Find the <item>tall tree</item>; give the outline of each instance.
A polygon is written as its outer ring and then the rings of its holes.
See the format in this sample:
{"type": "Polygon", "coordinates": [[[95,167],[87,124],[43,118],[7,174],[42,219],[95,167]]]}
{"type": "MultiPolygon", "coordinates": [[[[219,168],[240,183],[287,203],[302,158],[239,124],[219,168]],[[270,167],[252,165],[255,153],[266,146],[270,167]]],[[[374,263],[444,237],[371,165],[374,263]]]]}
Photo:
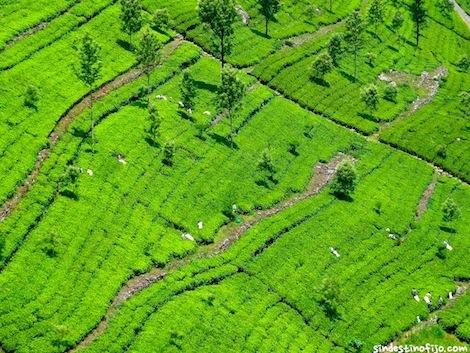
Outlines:
{"type": "Polygon", "coordinates": [[[234,31],[233,29],[233,25],[237,17],[237,13],[234,0],[201,0],[199,4],[199,16],[202,22],[209,26],[213,34],[213,38],[217,53],[220,55],[222,67],[224,67],[226,55],[230,54],[232,46],[232,39],[234,31]]]}
{"type": "Polygon", "coordinates": [[[194,81],[191,75],[188,71],[184,71],[182,81],[180,86],[181,100],[182,103],[184,108],[189,111],[194,109],[194,100],[196,96],[194,81]]]}
{"type": "Polygon", "coordinates": [[[148,104],[148,111],[149,123],[150,121],[148,132],[152,141],[155,143],[160,135],[160,133],[161,119],[158,111],[155,105],[151,104],[148,104]]]}
{"type": "Polygon", "coordinates": [[[363,26],[363,21],[360,15],[359,11],[356,10],[346,21],[346,30],[345,40],[348,45],[348,49],[353,53],[354,57],[354,77],[357,78],[357,58],[360,50],[364,43],[363,34],[364,27],[363,26]]]}
{"type": "MultiPolygon", "coordinates": [[[[85,34],[78,49],[79,67],[75,70],[78,78],[91,90],[100,76],[102,65],[100,57],[100,46],[93,40],[89,34],[85,34]]],[[[93,105],[94,101],[92,92],[90,95],[89,102],[91,125],[91,130],[92,148],[94,153],[94,128],[93,105]]]]}
{"type": "Polygon", "coordinates": [[[384,5],[382,0],[372,0],[372,2],[368,10],[368,17],[369,23],[373,24],[375,27],[376,33],[377,31],[377,26],[384,21],[384,5]]]}
{"type": "Polygon", "coordinates": [[[143,23],[142,10],[142,6],[139,0],[121,0],[121,28],[123,32],[129,35],[129,42],[132,46],[132,35],[137,32],[141,29],[143,23]]]}
{"type": "Polygon", "coordinates": [[[427,17],[427,12],[425,7],[424,0],[413,0],[413,1],[410,7],[411,14],[414,24],[415,29],[416,47],[419,47],[419,41],[422,34],[423,27],[425,26],[427,17]]]}
{"type": "Polygon", "coordinates": [[[218,106],[220,110],[226,114],[229,119],[230,123],[230,140],[233,147],[233,134],[234,136],[233,121],[234,115],[236,111],[239,107],[241,101],[245,94],[246,89],[244,84],[237,78],[237,73],[234,69],[230,68],[225,68],[222,72],[222,79],[221,84],[218,91],[218,106]]]}
{"type": "Polygon", "coordinates": [[[328,43],[328,48],[327,46],[328,53],[330,56],[332,60],[334,65],[337,66],[339,62],[339,58],[341,54],[343,51],[342,36],[340,34],[337,34],[333,35],[328,43]]]}
{"type": "Polygon", "coordinates": [[[147,88],[150,93],[150,75],[152,71],[159,62],[161,56],[159,50],[161,47],[160,43],[154,34],[153,34],[147,29],[143,33],[136,55],[138,63],[147,78],[147,88]]]}
{"type": "Polygon", "coordinates": [[[268,29],[269,21],[274,19],[275,14],[280,10],[281,5],[279,0],[258,0],[259,10],[260,14],[265,17],[265,35],[268,36],[268,29]]]}

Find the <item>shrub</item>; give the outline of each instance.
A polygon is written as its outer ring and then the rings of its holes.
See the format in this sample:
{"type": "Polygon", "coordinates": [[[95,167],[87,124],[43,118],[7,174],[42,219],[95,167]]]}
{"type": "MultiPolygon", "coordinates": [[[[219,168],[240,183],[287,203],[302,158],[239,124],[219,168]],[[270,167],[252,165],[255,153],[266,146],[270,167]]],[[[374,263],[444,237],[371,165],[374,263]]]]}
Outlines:
{"type": "Polygon", "coordinates": [[[173,165],[173,161],[176,148],[173,142],[168,142],[164,145],[163,150],[163,163],[168,166],[169,166],[173,165]]]}
{"type": "Polygon", "coordinates": [[[361,97],[362,95],[362,99],[368,108],[372,110],[376,110],[379,100],[378,91],[376,86],[372,84],[362,90],[361,97]]]}
{"type": "Polygon", "coordinates": [[[299,154],[299,146],[300,146],[299,142],[295,141],[289,144],[289,148],[288,151],[295,156],[298,156],[299,154]]]}
{"type": "Polygon", "coordinates": [[[468,56],[467,55],[463,55],[456,64],[459,70],[464,72],[467,71],[470,66],[470,60],[468,56]]]}
{"type": "Polygon", "coordinates": [[[356,182],[357,176],[356,172],[353,166],[350,162],[345,162],[338,168],[335,179],[332,186],[332,190],[334,194],[340,197],[345,198],[350,197],[351,193],[354,191],[356,182]]]}
{"type": "Polygon", "coordinates": [[[460,216],[460,210],[454,200],[449,198],[444,203],[442,207],[443,217],[443,221],[447,222],[451,222],[459,218],[460,216]]]}
{"type": "Polygon", "coordinates": [[[171,27],[171,19],[168,11],[165,7],[164,9],[157,9],[154,14],[152,19],[151,26],[156,29],[163,30],[168,28],[171,27]]]}
{"type": "Polygon", "coordinates": [[[327,316],[332,319],[339,317],[340,288],[337,282],[333,279],[327,278],[322,283],[321,288],[320,286],[321,297],[319,302],[322,306],[327,316]]]}
{"type": "Polygon", "coordinates": [[[383,98],[391,102],[396,102],[398,91],[395,85],[390,84],[388,85],[387,85],[384,91],[383,98]]]}
{"type": "Polygon", "coordinates": [[[375,66],[375,62],[377,58],[377,56],[376,54],[372,52],[368,52],[366,55],[366,63],[372,67],[374,67],[375,66]]]}
{"type": "Polygon", "coordinates": [[[26,89],[24,101],[24,105],[31,108],[37,108],[37,103],[39,99],[38,93],[38,89],[34,86],[31,85],[26,89]]]}
{"type": "Polygon", "coordinates": [[[325,53],[321,53],[315,60],[312,65],[312,77],[316,79],[323,80],[324,76],[328,73],[333,69],[333,62],[329,54],[325,53]]]}

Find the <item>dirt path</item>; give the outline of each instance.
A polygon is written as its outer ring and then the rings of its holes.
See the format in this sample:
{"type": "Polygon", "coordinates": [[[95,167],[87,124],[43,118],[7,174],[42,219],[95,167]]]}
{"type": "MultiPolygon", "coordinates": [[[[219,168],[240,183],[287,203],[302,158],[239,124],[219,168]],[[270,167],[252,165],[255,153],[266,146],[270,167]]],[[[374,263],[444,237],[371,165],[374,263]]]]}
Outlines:
{"type": "Polygon", "coordinates": [[[443,311],[452,307],[455,303],[458,298],[462,296],[467,292],[470,287],[470,282],[457,282],[458,286],[455,294],[452,299],[449,299],[445,306],[431,313],[430,317],[426,320],[419,323],[413,326],[409,330],[405,331],[397,338],[386,346],[391,348],[397,346],[403,341],[415,334],[428,327],[438,323],[439,315],[443,311]]]}
{"type": "Polygon", "coordinates": [[[429,201],[433,193],[438,180],[439,172],[435,172],[433,176],[433,179],[424,192],[420,201],[418,204],[416,211],[415,219],[418,220],[422,217],[422,215],[426,212],[429,201]]]}
{"type": "Polygon", "coordinates": [[[381,73],[378,78],[382,81],[388,82],[392,85],[409,85],[418,89],[422,90],[426,93],[420,96],[411,104],[409,108],[399,115],[397,118],[390,122],[382,123],[380,126],[379,132],[375,135],[380,135],[380,132],[389,127],[393,124],[408,117],[432,101],[439,88],[441,79],[447,76],[448,71],[444,66],[440,66],[431,72],[424,71],[419,77],[411,74],[395,71],[381,73]]]}
{"type": "MultiPolygon", "coordinates": [[[[91,97],[95,101],[100,100],[111,92],[139,78],[142,74],[142,70],[134,68],[116,77],[93,92],[87,95],[71,107],[66,113],[61,116],[53,130],[49,135],[47,147],[41,150],[38,154],[33,168],[26,178],[22,185],[18,187],[13,196],[4,203],[0,210],[0,223],[4,221],[7,216],[13,211],[35,183],[45,160],[48,158],[53,148],[68,129],[72,122],[82,113],[88,108],[91,97]]],[[[173,53],[179,46],[183,42],[182,37],[178,37],[166,45],[163,50],[163,58],[167,57],[173,53]]]]}
{"type": "Polygon", "coordinates": [[[470,17],[455,0],[452,0],[454,4],[454,7],[456,11],[462,19],[462,20],[468,25],[466,26],[470,28],[470,17]]]}
{"type": "Polygon", "coordinates": [[[227,225],[220,229],[219,234],[221,235],[215,243],[202,246],[192,255],[187,256],[183,259],[178,259],[171,262],[164,268],[152,268],[149,272],[133,277],[120,289],[106,313],[96,328],[91,331],[76,347],[68,351],[70,353],[76,352],[87,346],[98,338],[106,329],[110,320],[122,303],[152,284],[162,279],[169,273],[177,270],[194,260],[200,258],[210,257],[227,250],[233,243],[239,239],[250,229],[261,221],[297,204],[301,201],[318,194],[333,178],[340,163],[348,157],[341,153],[335,156],[328,164],[320,163],[315,166],[312,179],[304,192],[277,204],[271,208],[258,211],[242,224],[238,226],[233,224],[227,225]]]}

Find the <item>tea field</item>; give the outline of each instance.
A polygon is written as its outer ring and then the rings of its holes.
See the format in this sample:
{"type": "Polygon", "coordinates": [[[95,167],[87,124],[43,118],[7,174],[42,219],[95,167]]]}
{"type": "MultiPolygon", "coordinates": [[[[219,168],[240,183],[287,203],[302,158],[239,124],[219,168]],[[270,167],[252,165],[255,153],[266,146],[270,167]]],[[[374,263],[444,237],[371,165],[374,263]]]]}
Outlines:
{"type": "Polygon", "coordinates": [[[457,346],[465,352],[470,342],[469,246],[470,224],[470,24],[454,8],[453,1],[317,0],[258,1],[254,0],[98,0],[0,1],[0,353],[301,352],[372,352],[376,346],[427,345],[457,346]]]}

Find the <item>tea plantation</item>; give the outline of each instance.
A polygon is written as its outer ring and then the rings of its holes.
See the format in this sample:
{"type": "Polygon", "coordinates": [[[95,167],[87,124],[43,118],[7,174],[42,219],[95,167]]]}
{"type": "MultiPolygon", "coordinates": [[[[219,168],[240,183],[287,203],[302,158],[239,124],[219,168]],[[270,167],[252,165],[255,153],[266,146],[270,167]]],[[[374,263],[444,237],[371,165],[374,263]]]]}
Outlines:
{"type": "Polygon", "coordinates": [[[470,27],[467,2],[446,0],[51,0],[0,1],[0,353],[307,352],[371,352],[381,345],[391,351],[404,345],[423,346],[430,344],[467,351],[470,341],[470,264],[468,257],[470,242],[470,27]]]}

